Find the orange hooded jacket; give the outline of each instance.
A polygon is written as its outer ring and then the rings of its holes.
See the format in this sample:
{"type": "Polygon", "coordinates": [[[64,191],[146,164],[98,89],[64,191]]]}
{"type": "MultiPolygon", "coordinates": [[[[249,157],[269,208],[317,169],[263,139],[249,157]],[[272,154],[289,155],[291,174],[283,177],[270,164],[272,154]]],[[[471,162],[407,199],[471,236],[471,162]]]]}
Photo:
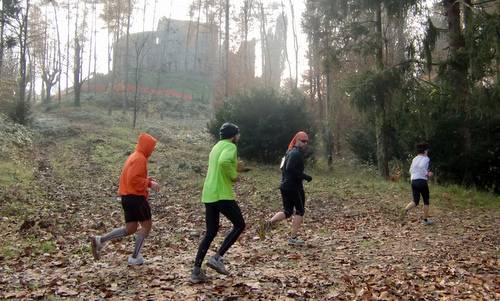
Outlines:
{"type": "Polygon", "coordinates": [[[139,136],[137,145],[135,150],[128,158],[125,163],[121,173],[118,193],[120,196],[129,195],[143,195],[147,200],[148,194],[148,189],[151,185],[151,180],[147,175],[147,161],[156,146],[157,140],[153,137],[145,133],[141,133],[139,136]]]}

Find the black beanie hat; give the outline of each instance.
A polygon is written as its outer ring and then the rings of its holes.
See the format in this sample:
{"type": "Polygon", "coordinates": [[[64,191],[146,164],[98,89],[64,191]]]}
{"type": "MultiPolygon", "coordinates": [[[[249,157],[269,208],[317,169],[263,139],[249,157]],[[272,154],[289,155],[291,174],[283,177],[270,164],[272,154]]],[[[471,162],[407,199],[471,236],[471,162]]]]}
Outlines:
{"type": "Polygon", "coordinates": [[[220,135],[220,139],[228,139],[233,137],[239,133],[239,127],[232,123],[226,122],[221,126],[219,134],[220,135]]]}
{"type": "Polygon", "coordinates": [[[427,150],[429,150],[429,144],[427,143],[420,143],[416,145],[417,153],[423,153],[427,150]]]}

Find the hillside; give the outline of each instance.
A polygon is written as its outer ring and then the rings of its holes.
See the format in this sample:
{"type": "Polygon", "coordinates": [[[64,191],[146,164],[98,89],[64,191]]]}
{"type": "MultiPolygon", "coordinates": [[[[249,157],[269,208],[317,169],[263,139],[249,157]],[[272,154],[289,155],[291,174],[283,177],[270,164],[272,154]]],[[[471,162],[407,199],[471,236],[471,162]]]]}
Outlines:
{"type": "MultiPolygon", "coordinates": [[[[436,223],[430,227],[419,223],[420,208],[412,212],[403,225],[398,215],[409,200],[410,192],[408,183],[386,182],[378,178],[374,170],[344,161],[336,163],[331,172],[319,166],[307,166],[314,180],[305,185],[307,197],[304,231],[305,247],[289,247],[286,242],[289,223],[283,223],[263,240],[256,229],[260,223],[282,207],[278,187],[280,174],[278,167],[249,163],[251,170],[243,175],[236,188],[239,202],[248,225],[242,237],[226,255],[231,276],[222,276],[209,269],[210,282],[194,286],[187,282],[198,244],[204,231],[204,209],[199,199],[212,141],[205,129],[207,120],[166,118],[140,123],[137,131],[130,130],[128,116],[117,114],[110,117],[100,110],[85,104],[81,109],[65,108],[47,113],[37,113],[31,131],[0,119],[0,168],[0,226],[5,232],[0,250],[0,299],[41,299],[52,300],[65,299],[94,300],[108,298],[115,300],[264,300],[419,300],[498,299],[500,287],[499,236],[500,198],[491,194],[450,186],[431,185],[431,214],[436,223]],[[159,139],[160,143],[149,164],[150,174],[161,182],[161,192],[151,196],[150,202],[153,212],[153,231],[142,250],[148,264],[138,267],[127,267],[126,259],[132,248],[132,237],[107,245],[99,262],[92,258],[87,237],[120,226],[123,221],[121,205],[115,199],[118,177],[124,161],[133,148],[139,131],[146,131],[159,139]]],[[[221,228],[212,248],[218,247],[230,224],[222,218],[221,228]]]]}
{"type": "MultiPolygon", "coordinates": [[[[148,72],[144,72],[141,76],[137,90],[138,110],[144,112],[159,112],[162,116],[179,117],[185,116],[196,118],[200,116],[208,116],[207,112],[211,111],[210,103],[212,102],[212,84],[206,77],[190,73],[167,73],[160,75],[148,72]]],[[[113,100],[110,96],[111,75],[98,74],[96,77],[84,82],[82,86],[82,90],[81,99],[82,103],[90,103],[101,106],[108,109],[110,105],[116,109],[121,109],[126,89],[128,92],[128,100],[131,105],[134,101],[136,88],[134,75],[130,75],[128,80],[129,82],[127,86],[125,84],[125,78],[117,78],[113,88],[115,92],[113,100]]],[[[69,102],[73,101],[72,94],[69,94],[69,99],[65,94],[62,99],[69,102]]],[[[56,99],[55,95],[52,99],[56,99]]]]}

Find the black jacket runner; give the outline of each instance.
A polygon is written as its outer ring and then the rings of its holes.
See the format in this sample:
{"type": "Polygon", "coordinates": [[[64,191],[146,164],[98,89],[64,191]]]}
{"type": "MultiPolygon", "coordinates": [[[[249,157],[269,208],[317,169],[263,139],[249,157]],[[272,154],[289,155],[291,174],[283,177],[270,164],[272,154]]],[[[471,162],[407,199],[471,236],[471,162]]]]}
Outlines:
{"type": "Polygon", "coordinates": [[[287,151],[284,164],[282,171],[282,175],[280,187],[283,190],[292,191],[303,190],[303,180],[311,181],[309,180],[313,179],[308,175],[304,173],[304,156],[298,147],[293,147],[291,150],[287,151]]]}

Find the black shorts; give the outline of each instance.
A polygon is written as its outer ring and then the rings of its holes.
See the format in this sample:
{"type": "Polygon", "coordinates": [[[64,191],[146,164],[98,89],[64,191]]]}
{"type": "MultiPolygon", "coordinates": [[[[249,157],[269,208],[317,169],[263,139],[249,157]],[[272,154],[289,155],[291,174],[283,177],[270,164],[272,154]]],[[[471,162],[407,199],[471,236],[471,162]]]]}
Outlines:
{"type": "Polygon", "coordinates": [[[418,205],[420,200],[420,195],[422,195],[423,201],[425,205],[429,205],[429,190],[427,180],[421,179],[415,179],[417,180],[412,180],[411,184],[413,197],[413,200],[416,205],[418,205]]]}
{"type": "Polygon", "coordinates": [[[295,208],[295,214],[298,215],[303,216],[305,211],[305,194],[303,189],[293,190],[288,190],[280,189],[282,197],[284,213],[287,218],[293,214],[295,208]]]}
{"type": "Polygon", "coordinates": [[[125,219],[125,223],[132,222],[151,220],[151,211],[149,203],[144,196],[132,195],[121,196],[121,201],[124,212],[125,219]]]}

